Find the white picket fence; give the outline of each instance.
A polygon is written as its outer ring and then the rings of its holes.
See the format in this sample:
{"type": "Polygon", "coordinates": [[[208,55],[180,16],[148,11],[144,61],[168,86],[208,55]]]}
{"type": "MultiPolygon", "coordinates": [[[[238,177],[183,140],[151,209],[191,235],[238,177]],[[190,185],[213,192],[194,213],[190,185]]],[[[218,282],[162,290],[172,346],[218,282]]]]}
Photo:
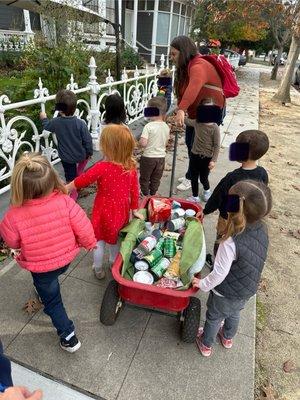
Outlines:
{"type": "MultiPolygon", "coordinates": [[[[112,93],[119,93],[124,99],[129,124],[143,117],[143,110],[148,100],[157,94],[158,90],[157,81],[157,76],[160,70],[168,66],[168,61],[161,55],[159,70],[155,64],[153,71],[147,69],[141,74],[136,66],[133,78],[129,78],[125,68],[120,81],[115,82],[109,70],[104,84],[99,84],[97,80],[95,59],[91,57],[89,65],[90,73],[89,82],[85,87],[79,88],[72,75],[66,88],[73,91],[78,96],[76,115],[86,121],[94,143],[94,148],[97,149],[100,122],[103,120],[105,112],[104,107],[105,98],[112,93]],[[81,94],[89,94],[89,101],[80,97],[81,94]]],[[[54,134],[44,130],[40,132],[32,119],[25,115],[30,106],[39,104],[41,111],[45,112],[45,103],[55,101],[55,94],[50,95],[47,88],[43,87],[42,79],[39,78],[38,87],[33,92],[33,99],[14,103],[5,94],[0,96],[0,195],[10,189],[9,180],[16,161],[22,151],[40,151],[54,164],[60,161],[56,147],[56,139],[54,134]],[[29,127],[20,132],[15,128],[15,124],[20,121],[29,127]],[[10,110],[15,110],[14,115],[9,120],[5,113],[10,110]],[[32,136],[28,138],[27,132],[32,132],[32,136]]],[[[174,78],[175,69],[173,65],[172,72],[174,78]]]]}

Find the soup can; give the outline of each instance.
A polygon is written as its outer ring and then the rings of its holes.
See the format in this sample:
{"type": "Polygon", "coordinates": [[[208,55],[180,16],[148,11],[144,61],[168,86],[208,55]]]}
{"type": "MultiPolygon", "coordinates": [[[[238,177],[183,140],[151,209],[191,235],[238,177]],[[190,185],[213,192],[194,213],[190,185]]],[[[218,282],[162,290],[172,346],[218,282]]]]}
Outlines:
{"type": "Polygon", "coordinates": [[[153,267],[163,258],[163,254],[159,249],[155,249],[152,251],[147,256],[143,257],[142,261],[148,262],[147,263],[151,269],[153,267]]]}
{"type": "Polygon", "coordinates": [[[153,284],[154,280],[152,274],[147,271],[139,271],[135,273],[133,277],[133,281],[136,282],[146,284],[153,284]]]}
{"type": "Polygon", "coordinates": [[[167,227],[170,231],[177,231],[185,226],[185,219],[181,217],[176,219],[175,219],[168,222],[167,227]]]}
{"type": "Polygon", "coordinates": [[[152,269],[151,267],[151,271],[155,277],[156,278],[158,279],[162,277],[164,273],[170,264],[170,261],[166,258],[162,258],[152,269]]]}
{"type": "Polygon", "coordinates": [[[176,243],[175,239],[167,237],[165,238],[164,249],[164,256],[168,258],[172,258],[175,256],[176,252],[176,243]]]}
{"type": "Polygon", "coordinates": [[[164,240],[166,240],[162,237],[163,238],[160,238],[156,246],[156,250],[157,249],[163,252],[164,246],[164,240]]]}
{"type": "Polygon", "coordinates": [[[136,261],[134,265],[135,271],[135,272],[142,271],[147,271],[149,267],[147,263],[148,262],[146,262],[142,260],[138,260],[140,261],[136,261]]]}

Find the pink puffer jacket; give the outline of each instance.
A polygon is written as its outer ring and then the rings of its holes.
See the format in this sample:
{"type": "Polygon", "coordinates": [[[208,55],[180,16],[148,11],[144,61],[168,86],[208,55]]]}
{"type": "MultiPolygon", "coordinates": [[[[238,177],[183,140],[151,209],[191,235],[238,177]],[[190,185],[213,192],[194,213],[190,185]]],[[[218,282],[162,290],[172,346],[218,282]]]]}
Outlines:
{"type": "Polygon", "coordinates": [[[83,210],[69,196],[56,192],[54,192],[49,195],[44,197],[27,201],[21,207],[11,206],[5,215],[0,225],[0,234],[10,248],[16,249],[20,249],[20,253],[16,259],[20,266],[32,272],[46,272],[54,270],[64,266],[71,262],[76,256],[82,247],[89,249],[93,249],[96,245],[96,241],[91,223],[83,210]]]}

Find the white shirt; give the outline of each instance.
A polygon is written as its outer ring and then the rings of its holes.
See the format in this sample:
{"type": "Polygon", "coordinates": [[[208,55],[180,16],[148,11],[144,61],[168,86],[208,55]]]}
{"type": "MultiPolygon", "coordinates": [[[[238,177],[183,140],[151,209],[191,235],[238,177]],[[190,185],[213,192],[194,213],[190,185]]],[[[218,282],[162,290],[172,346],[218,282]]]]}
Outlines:
{"type": "Polygon", "coordinates": [[[210,274],[200,281],[200,290],[208,293],[211,289],[217,295],[221,296],[214,288],[224,281],[230,270],[232,264],[236,259],[236,247],[232,237],[230,237],[224,241],[220,243],[214,262],[213,269],[210,274]]]}
{"type": "Polygon", "coordinates": [[[169,139],[170,129],[168,125],[163,121],[150,121],[144,128],[142,133],[141,138],[144,138],[148,140],[147,146],[145,148],[143,152],[143,156],[153,158],[162,158],[166,156],[166,146],[169,139]]]}

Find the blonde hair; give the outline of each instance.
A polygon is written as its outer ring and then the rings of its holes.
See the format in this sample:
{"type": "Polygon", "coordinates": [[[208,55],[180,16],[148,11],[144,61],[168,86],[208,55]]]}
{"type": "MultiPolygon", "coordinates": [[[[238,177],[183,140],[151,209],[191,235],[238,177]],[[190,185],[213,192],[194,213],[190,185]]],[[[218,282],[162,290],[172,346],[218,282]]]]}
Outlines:
{"type": "Polygon", "coordinates": [[[229,212],[228,215],[227,223],[224,234],[221,239],[223,241],[232,236],[243,232],[247,224],[251,224],[260,220],[270,212],[272,205],[272,198],[270,189],[265,184],[261,182],[250,180],[244,180],[246,181],[241,181],[232,186],[228,193],[231,195],[239,195],[239,212],[229,212]]]}
{"type": "Polygon", "coordinates": [[[19,159],[14,167],[11,179],[11,204],[15,206],[20,206],[27,200],[44,197],[45,196],[56,190],[66,194],[67,192],[62,181],[47,159],[47,158],[37,153],[24,153],[19,159]]]}
{"type": "Polygon", "coordinates": [[[133,151],[136,145],[135,140],[131,132],[127,127],[123,125],[110,124],[104,128],[101,134],[100,141],[100,147],[108,161],[114,162],[114,163],[122,165],[125,170],[130,170],[136,167],[136,162],[133,157],[133,151]]]}

